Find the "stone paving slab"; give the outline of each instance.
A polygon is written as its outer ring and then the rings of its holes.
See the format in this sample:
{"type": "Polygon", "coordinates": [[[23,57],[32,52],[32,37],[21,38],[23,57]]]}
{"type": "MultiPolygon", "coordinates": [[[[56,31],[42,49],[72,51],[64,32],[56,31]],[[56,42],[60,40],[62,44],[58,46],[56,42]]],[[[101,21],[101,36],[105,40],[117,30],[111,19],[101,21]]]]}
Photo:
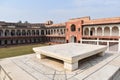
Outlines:
{"type": "MultiPolygon", "coordinates": [[[[86,78],[85,80],[111,80],[111,78],[114,78],[114,76],[113,75],[116,74],[116,72],[118,72],[120,70],[120,55],[118,55],[117,57],[110,62],[99,70],[97,71],[95,73],[89,76],[88,78],[86,78]],[[98,77],[98,76],[100,76],[98,77]],[[99,78],[100,77],[100,78],[99,78]]],[[[115,79],[112,79],[115,80],[115,79]]],[[[117,75],[116,75],[117,76],[117,75]]],[[[120,75],[119,75],[120,76],[120,75]]]]}
{"type": "Polygon", "coordinates": [[[17,80],[37,80],[23,70],[17,66],[8,59],[3,60],[5,61],[0,62],[0,63],[4,69],[9,75],[12,79],[17,80]]]}
{"type": "Polygon", "coordinates": [[[107,65],[101,69],[88,77],[89,78],[83,79],[86,80],[108,80],[114,75],[112,74],[116,74],[114,73],[119,70],[119,67],[110,65],[107,65]]]}

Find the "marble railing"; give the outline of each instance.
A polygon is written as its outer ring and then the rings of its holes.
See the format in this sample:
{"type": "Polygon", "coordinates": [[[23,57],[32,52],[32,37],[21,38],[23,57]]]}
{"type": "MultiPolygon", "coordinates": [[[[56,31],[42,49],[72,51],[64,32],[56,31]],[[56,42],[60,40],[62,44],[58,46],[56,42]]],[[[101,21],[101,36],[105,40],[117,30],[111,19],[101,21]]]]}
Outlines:
{"type": "Polygon", "coordinates": [[[111,52],[116,53],[120,52],[119,49],[119,41],[117,40],[97,40],[99,39],[96,40],[84,39],[79,40],[82,41],[79,43],[81,43],[85,44],[83,43],[88,44],[101,45],[106,45],[108,47],[106,51],[107,52],[111,52]],[[112,46],[111,44],[112,42],[112,46]]]}

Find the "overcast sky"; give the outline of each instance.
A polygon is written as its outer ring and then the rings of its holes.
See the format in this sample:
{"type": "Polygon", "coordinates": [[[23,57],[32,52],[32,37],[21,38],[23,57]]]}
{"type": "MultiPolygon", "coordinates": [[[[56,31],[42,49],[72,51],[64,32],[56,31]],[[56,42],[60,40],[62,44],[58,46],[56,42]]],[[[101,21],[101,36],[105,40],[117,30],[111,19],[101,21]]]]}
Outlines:
{"type": "Polygon", "coordinates": [[[33,22],[44,22],[48,20],[52,20],[56,23],[64,22],[71,18],[76,18],[85,16],[89,16],[93,19],[99,18],[114,17],[120,17],[120,0],[0,0],[0,21],[3,21],[16,22],[20,20],[24,21],[33,22]]]}

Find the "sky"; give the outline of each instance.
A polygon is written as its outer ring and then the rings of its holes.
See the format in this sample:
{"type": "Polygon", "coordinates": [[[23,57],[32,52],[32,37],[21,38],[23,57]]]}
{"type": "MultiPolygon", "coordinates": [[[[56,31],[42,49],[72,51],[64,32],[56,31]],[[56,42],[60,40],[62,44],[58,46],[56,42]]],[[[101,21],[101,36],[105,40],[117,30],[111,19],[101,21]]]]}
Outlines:
{"type": "Polygon", "coordinates": [[[93,19],[101,18],[114,17],[120,17],[120,0],[0,0],[0,21],[13,22],[17,22],[21,20],[23,22],[27,21],[33,23],[40,23],[45,22],[49,20],[51,20],[55,23],[60,23],[65,22],[70,19],[73,18],[77,18],[86,16],[90,16],[92,20],[93,19]]]}

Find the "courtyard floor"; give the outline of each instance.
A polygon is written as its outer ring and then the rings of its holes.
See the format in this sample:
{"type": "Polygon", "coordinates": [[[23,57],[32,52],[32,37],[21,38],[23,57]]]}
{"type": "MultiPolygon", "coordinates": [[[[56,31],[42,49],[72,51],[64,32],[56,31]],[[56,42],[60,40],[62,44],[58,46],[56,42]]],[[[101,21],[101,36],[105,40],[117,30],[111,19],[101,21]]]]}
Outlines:
{"type": "MultiPolygon", "coordinates": [[[[40,60],[35,57],[35,54],[24,55],[22,56],[15,57],[3,59],[0,60],[0,64],[4,69],[9,76],[14,80],[106,80],[107,73],[102,73],[102,75],[98,75],[97,72],[99,72],[103,68],[109,64],[112,63],[110,62],[115,60],[113,59],[119,59],[118,61],[120,62],[120,55],[119,53],[107,53],[104,55],[106,56],[100,57],[96,55],[90,57],[79,61],[79,69],[71,72],[66,70],[64,70],[63,66],[63,62],[59,60],[58,60],[48,57],[44,59],[40,60]],[[97,77],[95,77],[93,76],[97,74],[97,77]],[[106,74],[106,76],[103,75],[106,74]],[[94,78],[96,79],[93,79],[94,78]]],[[[112,69],[113,68],[109,69],[107,67],[108,70],[110,75],[111,74],[115,72],[116,68],[112,69]]],[[[119,78],[118,75],[116,80],[120,80],[120,76],[119,78]]],[[[120,65],[120,63],[117,63],[115,64],[120,65]]],[[[103,70],[102,72],[106,72],[107,70],[105,71],[103,70]]],[[[120,75],[120,72],[119,73],[120,75]]]]}

